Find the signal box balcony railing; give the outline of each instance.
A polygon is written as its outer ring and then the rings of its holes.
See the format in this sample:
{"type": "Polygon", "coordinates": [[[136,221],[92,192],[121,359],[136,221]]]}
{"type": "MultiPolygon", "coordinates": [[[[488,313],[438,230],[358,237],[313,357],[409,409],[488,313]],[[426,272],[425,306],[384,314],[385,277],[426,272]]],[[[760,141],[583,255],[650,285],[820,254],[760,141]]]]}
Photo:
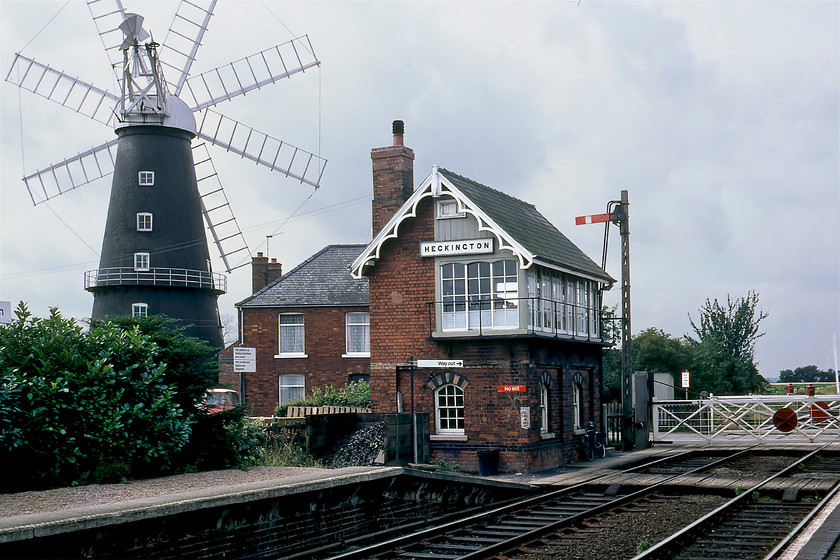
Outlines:
{"type": "Polygon", "coordinates": [[[227,277],[222,274],[198,270],[171,268],[153,268],[146,270],[136,270],[130,267],[111,267],[85,272],[85,290],[92,292],[99,288],[117,286],[147,286],[180,287],[204,289],[211,289],[219,295],[226,293],[227,287],[227,277]]]}
{"type": "Polygon", "coordinates": [[[510,336],[541,336],[576,341],[603,343],[601,331],[602,311],[586,306],[550,300],[540,297],[506,298],[465,298],[458,300],[428,302],[429,338],[437,339],[510,336]]]}

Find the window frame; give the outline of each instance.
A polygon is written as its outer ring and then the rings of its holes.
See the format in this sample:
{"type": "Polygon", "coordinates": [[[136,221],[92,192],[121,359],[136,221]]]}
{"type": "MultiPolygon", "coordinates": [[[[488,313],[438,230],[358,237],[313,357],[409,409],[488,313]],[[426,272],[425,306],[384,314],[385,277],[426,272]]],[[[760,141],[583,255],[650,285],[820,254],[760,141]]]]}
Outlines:
{"type": "Polygon", "coordinates": [[[454,199],[449,199],[445,200],[438,200],[436,207],[436,219],[445,219],[462,218],[466,217],[466,213],[463,209],[459,211],[458,208],[458,202],[454,199]],[[448,208],[452,208],[452,212],[447,212],[448,208]]]}
{"type": "Polygon", "coordinates": [[[539,392],[540,424],[540,433],[543,435],[550,433],[549,407],[550,399],[550,388],[545,382],[539,382],[539,392]]]}
{"type": "Polygon", "coordinates": [[[519,272],[516,259],[498,256],[492,260],[481,260],[468,262],[454,261],[441,263],[438,268],[440,296],[440,332],[478,331],[486,329],[499,330],[513,330],[520,327],[519,272]]]}
{"type": "Polygon", "coordinates": [[[146,252],[135,252],[134,255],[134,271],[148,271],[151,269],[150,264],[150,253],[146,252]]]}
{"type": "Polygon", "coordinates": [[[574,380],[572,383],[572,412],[573,430],[578,431],[583,431],[583,392],[582,381],[574,380]]]}
{"type": "Polygon", "coordinates": [[[278,404],[286,404],[292,401],[305,398],[306,386],[306,377],[304,374],[294,373],[287,373],[278,375],[278,404]],[[296,390],[296,396],[292,396],[289,391],[293,389],[300,389],[299,394],[296,390]],[[300,381],[300,383],[284,383],[284,381],[300,381]],[[285,391],[286,399],[284,402],[284,392],[285,391]]]}
{"type": "Polygon", "coordinates": [[[434,393],[435,413],[435,433],[439,435],[449,435],[458,436],[465,435],[465,405],[464,407],[465,392],[463,388],[453,383],[447,383],[435,389],[434,393]],[[443,407],[441,403],[441,396],[446,400],[453,398],[455,403],[451,405],[445,402],[443,407]],[[455,421],[456,427],[443,427],[442,423],[445,419],[447,424],[455,421]],[[442,416],[442,411],[453,411],[454,415],[447,413],[446,417],[442,416]]]}
{"type": "Polygon", "coordinates": [[[351,311],[345,313],[345,352],[342,357],[370,357],[370,312],[351,311]],[[363,350],[353,350],[354,345],[353,343],[356,339],[352,333],[356,330],[354,327],[366,327],[363,346],[367,349],[363,350]],[[365,321],[350,322],[354,316],[360,316],[363,315],[367,317],[365,321]]]}
{"type": "Polygon", "coordinates": [[[138,171],[138,186],[154,186],[155,182],[155,171],[142,170],[144,171],[138,171]]]}
{"type": "Polygon", "coordinates": [[[308,357],[305,351],[305,317],[303,313],[299,312],[283,313],[278,314],[278,353],[274,358],[304,358],[308,357]],[[288,330],[296,329],[293,342],[294,348],[290,351],[284,351],[284,330],[288,330]],[[282,323],[283,317],[300,317],[300,323],[282,323]],[[297,340],[298,336],[300,340],[297,340]]]}
{"type": "Polygon", "coordinates": [[[141,317],[143,318],[148,317],[148,304],[143,302],[131,303],[132,312],[131,317],[141,317]]]}
{"type": "Polygon", "coordinates": [[[136,215],[136,231],[141,232],[149,232],[153,231],[153,214],[148,212],[138,212],[136,215]],[[141,225],[141,218],[144,221],[141,225]],[[146,221],[149,224],[146,228],[146,221]]]}

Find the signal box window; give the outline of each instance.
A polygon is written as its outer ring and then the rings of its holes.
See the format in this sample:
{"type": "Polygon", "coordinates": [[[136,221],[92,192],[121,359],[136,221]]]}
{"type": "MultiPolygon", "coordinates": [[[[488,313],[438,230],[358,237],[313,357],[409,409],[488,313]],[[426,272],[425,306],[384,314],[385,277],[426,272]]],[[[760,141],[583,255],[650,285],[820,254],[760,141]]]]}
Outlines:
{"type": "Polygon", "coordinates": [[[464,390],[453,384],[444,385],[437,389],[435,394],[436,430],[438,434],[464,434],[464,390]]]}
{"type": "Polygon", "coordinates": [[[139,171],[139,186],[154,186],[155,175],[154,171],[139,171]]]}

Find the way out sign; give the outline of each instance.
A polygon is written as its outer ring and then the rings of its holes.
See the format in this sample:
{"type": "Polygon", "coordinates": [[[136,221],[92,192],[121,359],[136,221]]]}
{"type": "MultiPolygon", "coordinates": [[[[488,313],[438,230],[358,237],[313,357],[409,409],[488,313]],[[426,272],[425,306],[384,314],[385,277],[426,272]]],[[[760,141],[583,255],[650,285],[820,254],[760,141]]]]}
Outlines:
{"type": "Polygon", "coordinates": [[[242,347],[234,347],[233,350],[234,368],[234,372],[243,373],[252,373],[256,372],[256,348],[242,347]]]}

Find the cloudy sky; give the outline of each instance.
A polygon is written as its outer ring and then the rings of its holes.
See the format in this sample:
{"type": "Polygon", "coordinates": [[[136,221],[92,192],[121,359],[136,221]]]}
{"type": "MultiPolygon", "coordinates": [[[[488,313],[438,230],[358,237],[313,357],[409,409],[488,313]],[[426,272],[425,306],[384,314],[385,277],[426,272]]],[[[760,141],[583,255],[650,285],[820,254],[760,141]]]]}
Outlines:
{"type": "MultiPolygon", "coordinates": [[[[318,191],[211,147],[211,155],[252,251],[268,252],[289,270],[326,245],[370,240],[370,149],[391,144],[391,121],[406,121],[406,144],[414,149],[417,184],[436,164],[535,204],[542,213],[595,260],[600,263],[603,226],[574,226],[574,216],[599,213],[626,188],[630,201],[633,333],[655,326],[676,337],[689,333],[705,300],[742,297],[755,290],[768,317],[756,349],[760,372],[771,379],[781,370],[812,364],[834,368],[833,337],[840,334],[840,7],[837,1],[662,2],[574,1],[539,2],[280,2],[273,0],[221,0],[192,71],[202,72],[307,33],[322,64],[318,69],[221,104],[217,111],[329,159],[318,191]]],[[[5,82],[0,87],[2,105],[0,211],[0,300],[25,301],[38,316],[55,306],[71,317],[89,317],[93,296],[83,290],[83,273],[97,267],[111,182],[107,178],[34,207],[20,178],[111,139],[113,130],[5,82]]],[[[0,68],[5,78],[16,51],[114,92],[114,79],[85,2],[0,0],[0,68]]],[[[162,41],[178,2],[123,0],[127,10],[145,15],[146,28],[162,41]]],[[[222,316],[234,317],[234,304],[250,294],[249,266],[230,274],[228,293],[219,299],[222,316]]],[[[608,272],[619,278],[617,230],[612,229],[608,272]]],[[[618,288],[605,298],[610,306],[620,301],[618,288]]]]}

